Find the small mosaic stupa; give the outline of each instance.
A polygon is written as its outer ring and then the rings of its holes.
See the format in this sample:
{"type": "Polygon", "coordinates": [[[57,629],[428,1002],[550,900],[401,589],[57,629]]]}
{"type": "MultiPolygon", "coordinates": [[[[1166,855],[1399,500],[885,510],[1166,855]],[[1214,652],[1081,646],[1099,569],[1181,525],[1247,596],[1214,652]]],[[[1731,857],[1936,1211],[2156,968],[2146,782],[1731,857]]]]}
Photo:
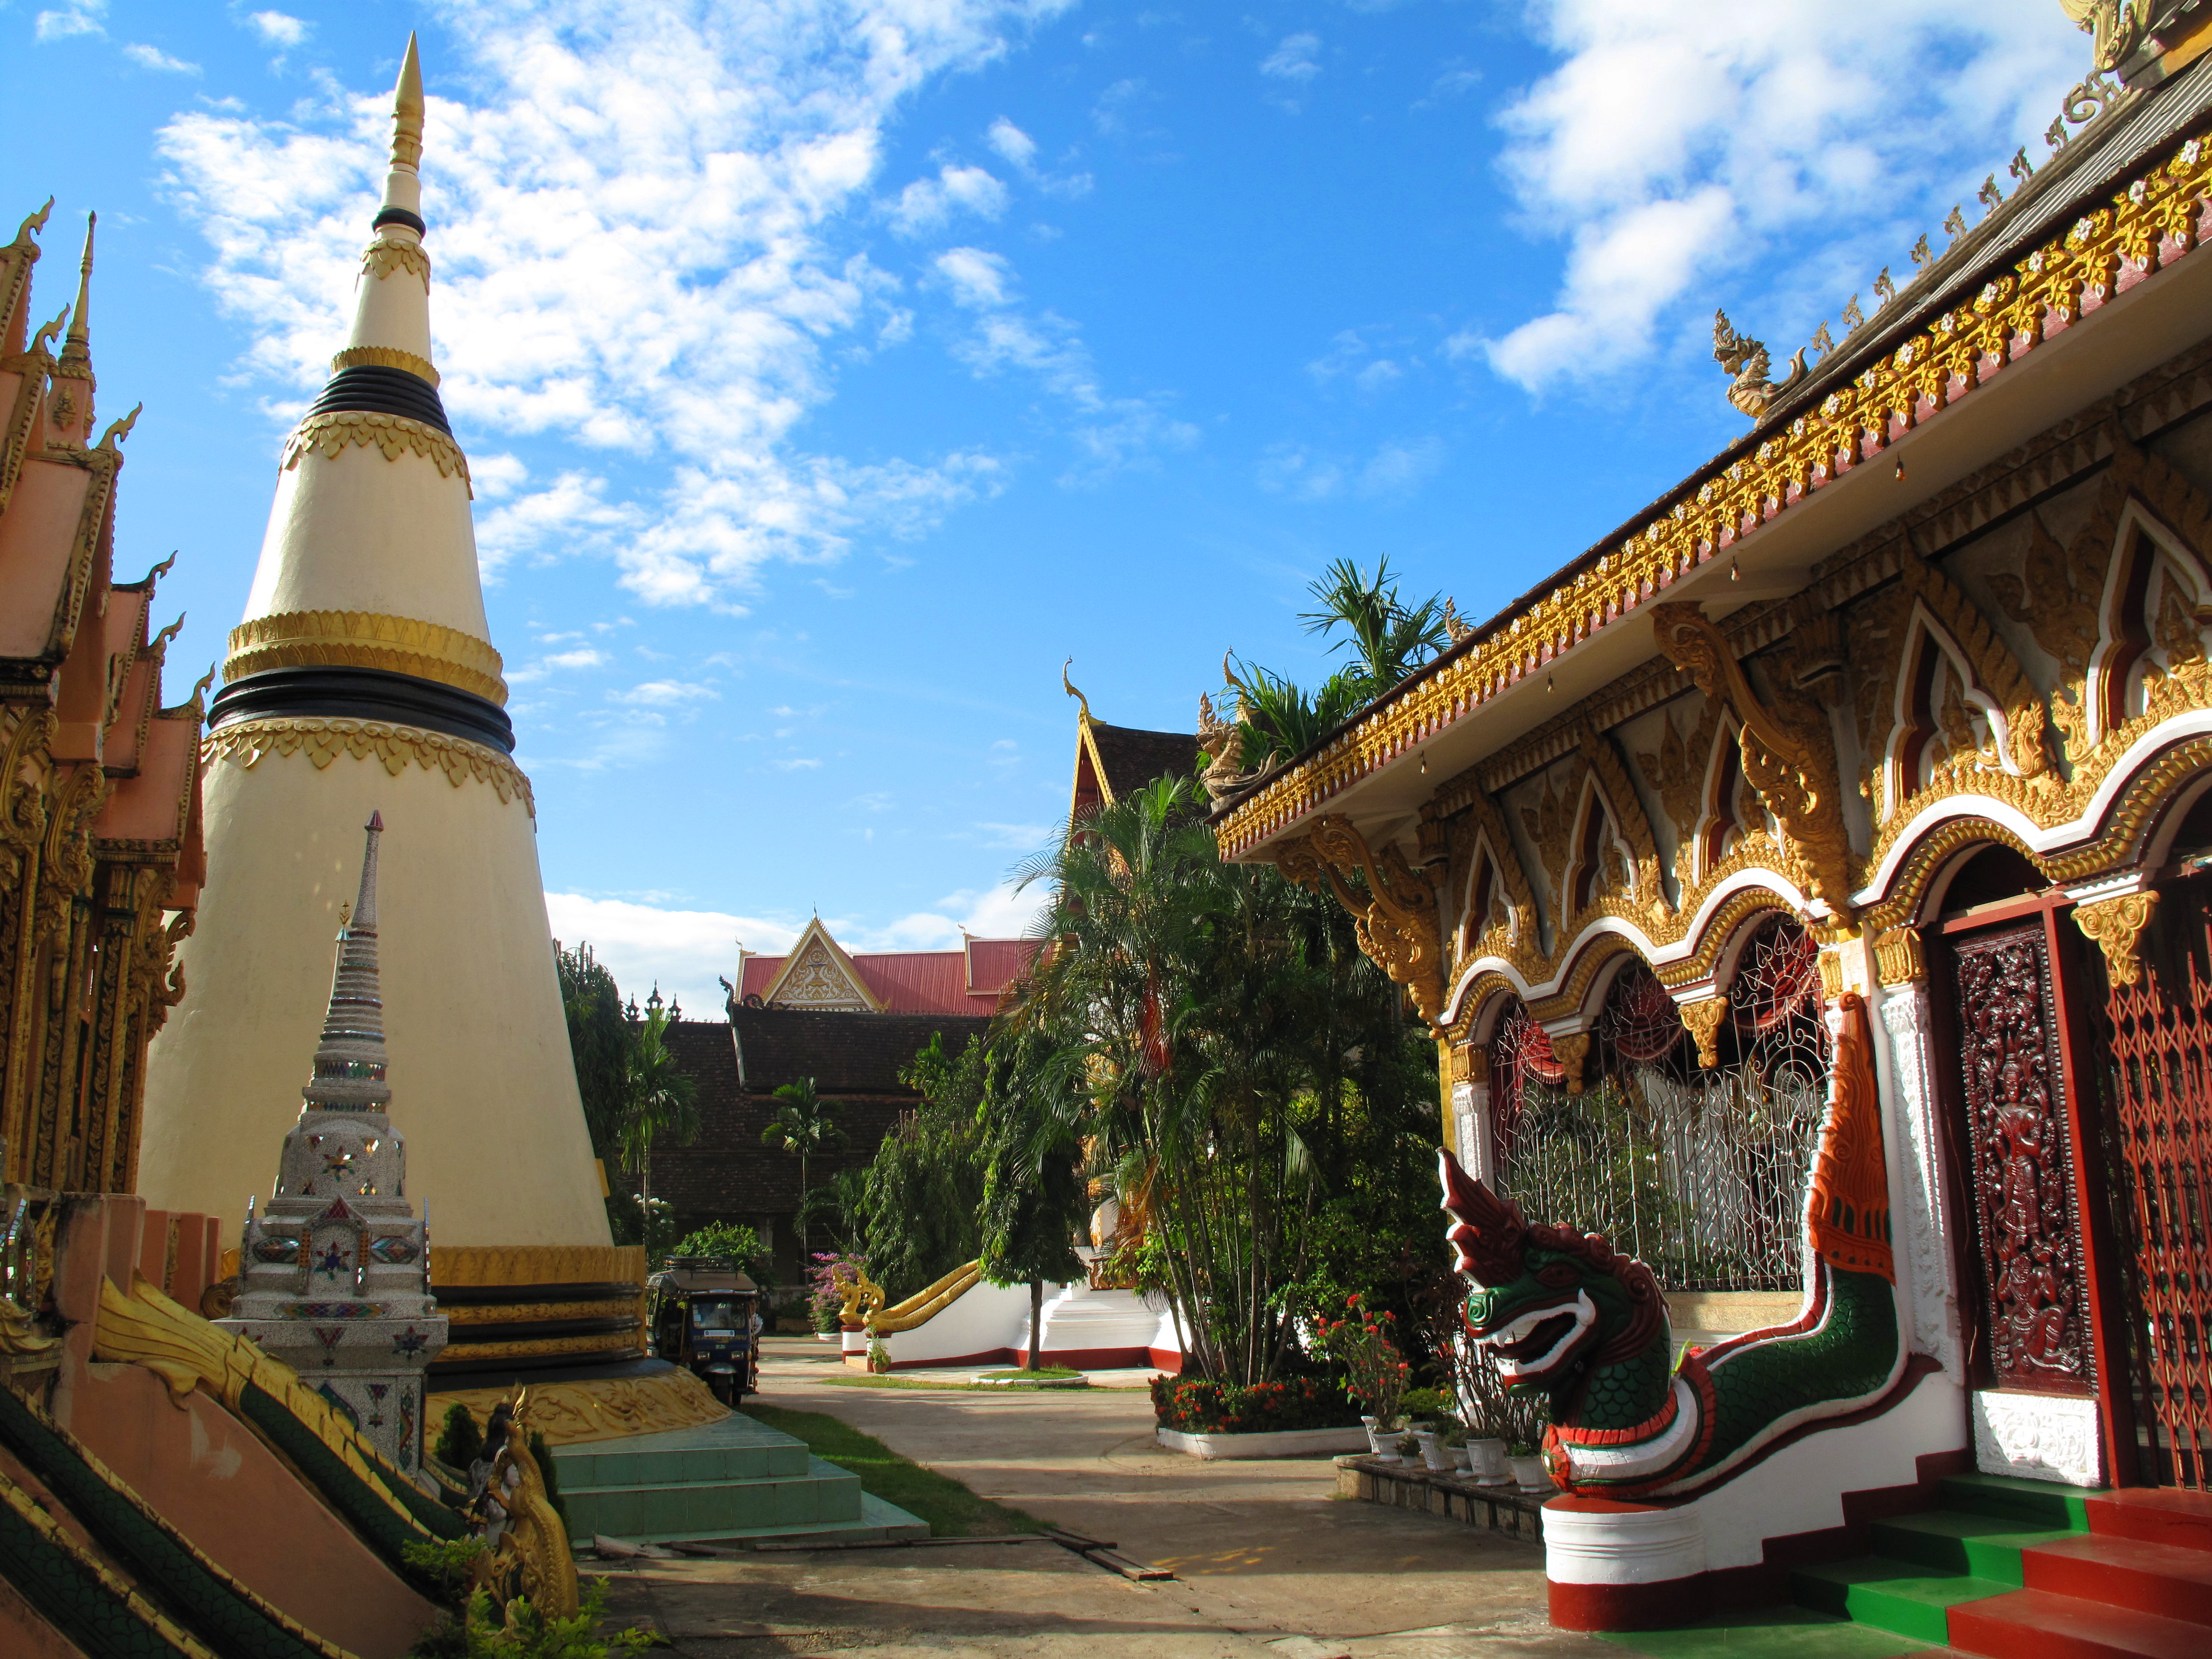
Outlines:
{"type": "Polygon", "coordinates": [[[340,931],[337,963],[324,1028],[298,1121],[284,1138],[275,1195],[258,1218],[250,1202],[240,1251],[242,1283],[230,1317],[218,1322],[294,1368],[372,1440],[391,1462],[410,1474],[421,1465],[425,1365],[447,1344],[447,1323],[429,1292],[428,1220],[417,1220],[405,1195],[405,1145],[391,1124],[379,974],[375,903],[380,812],[368,822],[357,903],[340,931]]]}

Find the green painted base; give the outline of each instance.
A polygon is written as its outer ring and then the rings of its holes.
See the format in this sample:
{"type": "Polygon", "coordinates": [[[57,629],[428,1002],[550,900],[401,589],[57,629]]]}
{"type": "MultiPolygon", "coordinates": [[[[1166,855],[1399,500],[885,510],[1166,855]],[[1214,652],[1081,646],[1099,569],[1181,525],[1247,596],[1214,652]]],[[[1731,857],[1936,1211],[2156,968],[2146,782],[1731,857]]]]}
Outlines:
{"type": "Polygon", "coordinates": [[[1872,1629],[1797,1607],[1777,1607],[1714,1616],[1691,1626],[1672,1631],[1609,1633],[1600,1638],[1652,1659],[1900,1659],[1929,1651],[1929,1643],[1872,1629]]]}
{"type": "Polygon", "coordinates": [[[900,1509],[863,1492],[857,1475],[811,1455],[803,1443],[739,1413],[696,1428],[556,1449],[556,1466],[573,1536],[580,1544],[599,1534],[633,1541],[670,1542],[731,1539],[791,1540],[817,1537],[848,1540],[927,1537],[927,1525],[900,1509]]]}

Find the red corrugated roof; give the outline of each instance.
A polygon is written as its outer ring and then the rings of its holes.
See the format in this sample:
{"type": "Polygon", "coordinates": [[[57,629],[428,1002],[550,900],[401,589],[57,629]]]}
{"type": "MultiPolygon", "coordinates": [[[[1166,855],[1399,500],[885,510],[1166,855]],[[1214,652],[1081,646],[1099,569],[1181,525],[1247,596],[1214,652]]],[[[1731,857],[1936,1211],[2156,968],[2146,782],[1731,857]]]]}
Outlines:
{"type": "MultiPolygon", "coordinates": [[[[867,988],[889,1013],[988,1015],[995,1010],[1000,992],[1026,968],[1037,947],[1032,940],[969,939],[964,951],[848,953],[867,988]]],[[[739,985],[740,997],[763,994],[784,965],[785,956],[749,956],[744,961],[739,985]]]]}

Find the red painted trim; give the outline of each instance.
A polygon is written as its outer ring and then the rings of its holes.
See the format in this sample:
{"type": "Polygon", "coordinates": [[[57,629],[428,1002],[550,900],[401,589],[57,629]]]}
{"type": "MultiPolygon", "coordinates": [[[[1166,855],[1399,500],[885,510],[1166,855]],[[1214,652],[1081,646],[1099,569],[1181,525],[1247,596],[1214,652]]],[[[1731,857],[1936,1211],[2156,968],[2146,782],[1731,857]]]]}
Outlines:
{"type": "Polygon", "coordinates": [[[1711,1609],[1712,1573],[1650,1583],[1605,1584],[1550,1583],[1547,1589],[1550,1622],[1561,1629],[1581,1632],[1608,1632],[1667,1629],[1682,1626],[1704,1616],[1711,1609]]]}
{"type": "Polygon", "coordinates": [[[2180,1489],[2140,1487],[2112,1492],[2084,1494],[2091,1533],[2212,1553],[2212,1494],[2180,1489]]]}

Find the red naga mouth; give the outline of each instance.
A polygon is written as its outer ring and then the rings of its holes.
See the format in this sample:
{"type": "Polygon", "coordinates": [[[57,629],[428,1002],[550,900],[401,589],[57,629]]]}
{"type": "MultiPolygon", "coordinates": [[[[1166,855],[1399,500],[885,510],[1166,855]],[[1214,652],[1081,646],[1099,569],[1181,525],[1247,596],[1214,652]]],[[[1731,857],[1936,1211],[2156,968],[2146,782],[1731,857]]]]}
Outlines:
{"type": "Polygon", "coordinates": [[[1595,1325],[1596,1310],[1587,1295],[1578,1291],[1571,1303],[1548,1304],[1525,1311],[1495,1331],[1476,1334],[1475,1340],[1491,1352],[1502,1378],[1510,1383],[1543,1378],[1565,1364],[1595,1325]]]}

